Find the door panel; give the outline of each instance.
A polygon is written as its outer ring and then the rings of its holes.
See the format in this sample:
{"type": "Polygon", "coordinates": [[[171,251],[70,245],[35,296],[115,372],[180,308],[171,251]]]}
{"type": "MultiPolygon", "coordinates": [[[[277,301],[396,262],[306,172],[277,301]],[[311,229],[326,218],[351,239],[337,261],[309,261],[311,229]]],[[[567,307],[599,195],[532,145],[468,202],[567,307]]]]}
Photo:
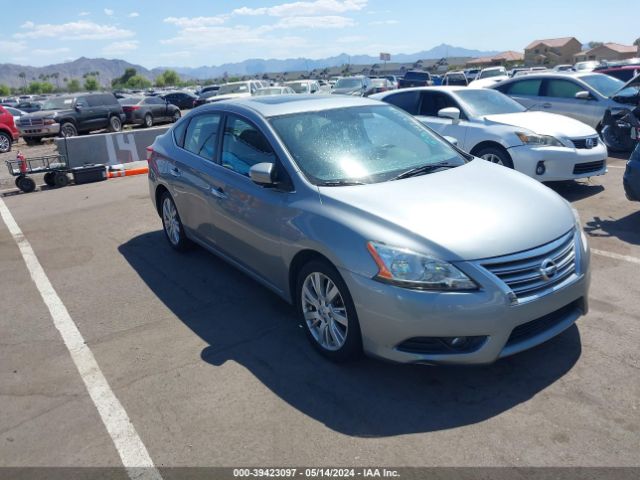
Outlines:
{"type": "Polygon", "coordinates": [[[464,112],[455,99],[443,92],[430,91],[421,93],[421,99],[419,113],[418,117],[420,121],[438,133],[443,136],[450,136],[456,138],[461,149],[467,151],[465,144],[469,123],[465,118],[464,112]],[[457,121],[447,118],[442,118],[438,117],[438,112],[442,109],[452,107],[461,110],[461,118],[457,121]]]}
{"type": "Polygon", "coordinates": [[[597,117],[596,113],[598,109],[598,101],[594,99],[590,100],[578,99],[574,97],[577,92],[586,90],[583,86],[571,80],[559,79],[550,79],[545,81],[544,90],[544,99],[545,111],[565,115],[593,126],[593,119],[597,117]]]}

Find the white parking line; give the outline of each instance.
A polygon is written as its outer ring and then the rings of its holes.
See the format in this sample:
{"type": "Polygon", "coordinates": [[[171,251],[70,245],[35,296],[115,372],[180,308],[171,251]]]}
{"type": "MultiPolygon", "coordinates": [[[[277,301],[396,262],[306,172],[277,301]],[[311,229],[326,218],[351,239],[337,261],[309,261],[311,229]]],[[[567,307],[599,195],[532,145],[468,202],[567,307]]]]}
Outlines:
{"type": "Polygon", "coordinates": [[[631,263],[640,264],[640,258],[624,255],[606,251],[595,249],[591,249],[591,252],[598,255],[618,260],[626,261],[631,263]]]}
{"type": "Polygon", "coordinates": [[[96,408],[117,450],[130,478],[136,479],[162,480],[160,473],[155,467],[146,448],[130,420],[124,408],[111,389],[96,360],[62,301],[57,294],[29,243],[3,200],[0,197],[0,215],[18,246],[30,275],[51,315],[55,326],[62,338],[96,408]]]}
{"type": "Polygon", "coordinates": [[[626,166],[609,165],[608,164],[608,168],[615,168],[622,169],[626,169],[626,166]]]}

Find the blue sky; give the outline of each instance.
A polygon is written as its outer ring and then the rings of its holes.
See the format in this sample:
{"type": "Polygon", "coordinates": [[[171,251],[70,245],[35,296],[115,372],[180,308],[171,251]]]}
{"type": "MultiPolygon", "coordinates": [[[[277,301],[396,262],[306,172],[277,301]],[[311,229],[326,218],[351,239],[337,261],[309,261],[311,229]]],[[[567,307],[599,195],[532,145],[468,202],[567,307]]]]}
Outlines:
{"type": "Polygon", "coordinates": [[[267,1],[245,0],[183,0],[179,1],[137,0],[87,1],[0,0],[6,14],[0,39],[0,63],[15,63],[39,66],[74,59],[80,56],[119,58],[148,67],[216,65],[253,58],[325,57],[341,53],[377,55],[381,51],[396,53],[413,53],[442,43],[482,50],[522,50],[533,39],[574,36],[581,41],[609,41],[630,44],[640,35],[640,29],[628,16],[628,10],[599,0],[564,1],[554,0],[538,0],[534,2],[459,0],[449,1],[365,0],[277,0],[267,1]]]}

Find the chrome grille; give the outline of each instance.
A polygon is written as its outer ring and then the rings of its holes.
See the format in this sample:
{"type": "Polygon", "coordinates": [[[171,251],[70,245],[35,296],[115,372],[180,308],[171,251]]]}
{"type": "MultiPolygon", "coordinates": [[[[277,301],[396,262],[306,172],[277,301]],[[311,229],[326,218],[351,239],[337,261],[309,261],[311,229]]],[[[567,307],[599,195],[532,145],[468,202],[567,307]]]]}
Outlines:
{"type": "Polygon", "coordinates": [[[577,275],[576,263],[577,261],[574,234],[573,230],[558,239],[544,246],[516,254],[484,260],[479,264],[507,285],[519,300],[540,296],[575,279],[577,275]]]}
{"type": "Polygon", "coordinates": [[[587,138],[579,139],[571,139],[571,140],[574,145],[576,149],[582,149],[593,148],[597,146],[599,141],[598,137],[596,136],[594,137],[590,137],[591,143],[589,147],[587,144],[587,138]]]}
{"type": "Polygon", "coordinates": [[[42,118],[28,118],[22,117],[21,119],[20,117],[19,125],[24,127],[29,126],[40,126],[44,125],[44,122],[42,118]]]}

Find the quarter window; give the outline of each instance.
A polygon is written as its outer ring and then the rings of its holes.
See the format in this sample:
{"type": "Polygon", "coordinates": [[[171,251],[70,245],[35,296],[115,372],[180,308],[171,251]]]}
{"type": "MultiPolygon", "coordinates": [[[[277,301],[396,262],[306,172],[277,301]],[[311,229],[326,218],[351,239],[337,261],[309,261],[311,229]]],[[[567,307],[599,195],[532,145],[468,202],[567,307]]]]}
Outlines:
{"type": "Polygon", "coordinates": [[[213,160],[215,152],[216,143],[220,121],[220,114],[207,114],[198,116],[192,119],[187,129],[184,142],[184,148],[189,151],[208,160],[213,160]]]}
{"type": "Polygon", "coordinates": [[[249,123],[234,116],[229,116],[227,120],[223,141],[222,154],[222,165],[242,175],[248,176],[250,167],[258,163],[275,163],[275,155],[268,141],[262,133],[249,123]]]}

